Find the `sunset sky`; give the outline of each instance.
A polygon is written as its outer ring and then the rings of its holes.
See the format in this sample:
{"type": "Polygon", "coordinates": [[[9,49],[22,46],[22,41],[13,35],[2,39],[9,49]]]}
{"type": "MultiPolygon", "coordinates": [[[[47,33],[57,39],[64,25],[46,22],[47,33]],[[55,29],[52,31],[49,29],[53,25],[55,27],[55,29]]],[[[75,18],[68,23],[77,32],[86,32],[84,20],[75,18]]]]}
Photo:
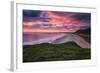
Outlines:
{"type": "Polygon", "coordinates": [[[55,11],[44,11],[28,10],[23,10],[23,32],[25,33],[40,32],[77,32],[75,31],[86,29],[90,27],[91,21],[91,14],[89,13],[83,13],[67,12],[63,12],[59,11],[61,12],[55,11]]]}

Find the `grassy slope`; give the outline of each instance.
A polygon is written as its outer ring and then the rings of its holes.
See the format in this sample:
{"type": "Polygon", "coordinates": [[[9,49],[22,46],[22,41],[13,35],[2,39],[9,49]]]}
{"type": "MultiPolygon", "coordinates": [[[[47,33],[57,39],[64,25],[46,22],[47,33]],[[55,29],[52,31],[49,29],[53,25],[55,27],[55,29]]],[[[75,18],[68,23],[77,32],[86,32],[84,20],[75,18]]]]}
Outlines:
{"type": "MultiPolygon", "coordinates": [[[[90,59],[91,57],[91,49],[85,49],[81,48],[77,45],[75,43],[69,42],[70,43],[56,44],[46,44],[48,43],[38,44],[33,46],[33,45],[28,46],[24,46],[23,49],[23,62],[30,62],[45,61],[55,61],[60,60],[58,61],[63,60],[77,60],[86,59],[90,59]]],[[[90,33],[91,35],[90,31],[90,27],[89,29],[82,31],[84,30],[80,31],[79,31],[73,34],[81,35],[80,36],[82,37],[90,43],[91,43],[91,42],[90,38],[91,40],[90,33]]]]}
{"type": "Polygon", "coordinates": [[[23,49],[24,47],[23,52],[23,62],[30,62],[45,61],[53,61],[60,60],[58,61],[63,60],[77,60],[86,59],[90,59],[91,58],[90,53],[90,49],[85,49],[78,47],[75,43],[69,42],[70,43],[56,44],[46,44],[48,43],[39,44],[32,46],[34,45],[28,46],[24,46],[23,49]]]}

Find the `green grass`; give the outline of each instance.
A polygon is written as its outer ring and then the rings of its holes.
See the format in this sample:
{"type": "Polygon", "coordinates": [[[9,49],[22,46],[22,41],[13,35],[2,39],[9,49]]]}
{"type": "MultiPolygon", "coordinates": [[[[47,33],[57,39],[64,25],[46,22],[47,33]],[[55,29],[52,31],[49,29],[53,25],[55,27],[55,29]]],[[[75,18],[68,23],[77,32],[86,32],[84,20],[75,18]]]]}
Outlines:
{"type": "Polygon", "coordinates": [[[70,43],[56,44],[49,44],[45,43],[41,44],[33,45],[28,46],[30,45],[24,46],[23,47],[23,62],[33,62],[48,61],[54,61],[69,60],[75,60],[90,59],[91,57],[91,50],[86,48],[81,48],[77,45],[75,43],[69,42],[70,43]]]}

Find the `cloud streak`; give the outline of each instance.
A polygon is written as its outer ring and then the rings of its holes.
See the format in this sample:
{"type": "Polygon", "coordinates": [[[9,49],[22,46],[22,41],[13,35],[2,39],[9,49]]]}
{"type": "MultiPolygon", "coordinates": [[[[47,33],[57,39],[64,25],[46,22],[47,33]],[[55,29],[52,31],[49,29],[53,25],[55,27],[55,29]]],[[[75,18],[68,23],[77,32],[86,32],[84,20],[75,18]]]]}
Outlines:
{"type": "Polygon", "coordinates": [[[91,20],[91,14],[89,13],[78,13],[72,12],[74,13],[70,12],[62,12],[46,11],[37,11],[23,10],[23,29],[24,27],[23,31],[24,33],[35,32],[75,32],[79,30],[83,30],[84,29],[89,28],[91,23],[90,24],[91,20]]]}

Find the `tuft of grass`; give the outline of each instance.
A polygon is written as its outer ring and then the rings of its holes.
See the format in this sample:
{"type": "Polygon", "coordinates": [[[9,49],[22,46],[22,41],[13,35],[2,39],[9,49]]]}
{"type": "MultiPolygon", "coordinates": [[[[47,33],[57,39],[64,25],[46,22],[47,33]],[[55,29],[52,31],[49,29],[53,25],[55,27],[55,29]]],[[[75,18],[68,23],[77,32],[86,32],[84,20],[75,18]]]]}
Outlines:
{"type": "Polygon", "coordinates": [[[23,62],[33,62],[48,61],[54,61],[69,60],[77,60],[90,59],[91,57],[91,49],[85,48],[80,48],[77,44],[70,42],[69,43],[57,44],[50,44],[46,43],[34,45],[31,45],[23,46],[23,62]]]}

